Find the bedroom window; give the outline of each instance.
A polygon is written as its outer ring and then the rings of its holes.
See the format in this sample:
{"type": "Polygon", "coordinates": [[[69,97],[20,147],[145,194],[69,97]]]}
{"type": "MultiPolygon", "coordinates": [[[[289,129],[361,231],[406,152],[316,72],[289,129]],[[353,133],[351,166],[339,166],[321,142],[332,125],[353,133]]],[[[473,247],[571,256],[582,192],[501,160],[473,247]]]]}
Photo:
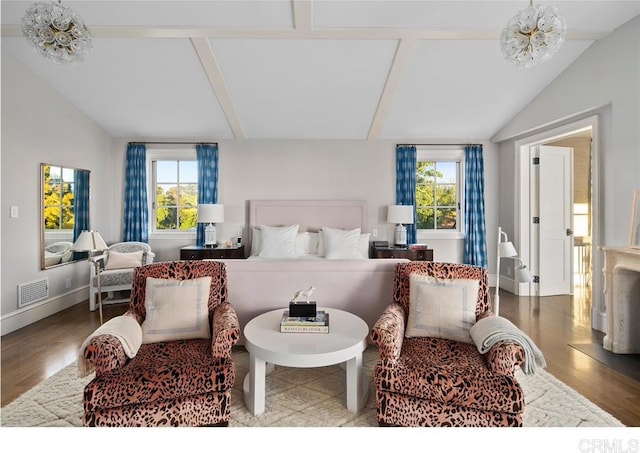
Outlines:
{"type": "Polygon", "coordinates": [[[176,158],[164,156],[160,157],[156,156],[150,159],[151,174],[152,178],[150,195],[152,205],[150,219],[153,232],[194,232],[197,224],[197,195],[198,191],[197,164],[194,153],[190,153],[176,158]]]}
{"type": "Polygon", "coordinates": [[[454,149],[418,149],[418,156],[416,180],[416,224],[419,235],[427,233],[432,237],[434,232],[443,233],[460,233],[462,226],[461,216],[463,203],[463,183],[464,149],[458,148],[454,149]]]}

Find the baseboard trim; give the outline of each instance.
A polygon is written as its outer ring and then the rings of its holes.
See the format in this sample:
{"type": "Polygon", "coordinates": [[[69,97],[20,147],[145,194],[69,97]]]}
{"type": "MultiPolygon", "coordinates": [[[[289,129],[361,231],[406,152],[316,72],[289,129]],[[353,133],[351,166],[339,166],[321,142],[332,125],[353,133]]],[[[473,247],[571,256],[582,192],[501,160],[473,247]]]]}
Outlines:
{"type": "Polygon", "coordinates": [[[88,285],[74,290],[22,308],[1,317],[0,320],[0,329],[2,336],[20,329],[70,307],[88,300],[88,285]]]}

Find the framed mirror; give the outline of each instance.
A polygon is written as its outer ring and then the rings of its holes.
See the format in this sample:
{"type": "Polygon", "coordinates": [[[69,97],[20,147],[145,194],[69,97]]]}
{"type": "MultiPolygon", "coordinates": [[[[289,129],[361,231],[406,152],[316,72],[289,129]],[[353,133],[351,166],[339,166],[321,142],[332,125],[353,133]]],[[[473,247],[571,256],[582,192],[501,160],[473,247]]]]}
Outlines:
{"type": "Polygon", "coordinates": [[[630,234],[629,239],[629,247],[633,249],[640,249],[640,189],[635,191],[633,199],[631,214],[630,234]]]}
{"type": "Polygon", "coordinates": [[[82,230],[89,230],[90,172],[87,170],[46,163],[41,163],[41,239],[40,243],[41,269],[47,269],[87,258],[87,253],[79,253],[71,251],[71,246],[82,230]]]}

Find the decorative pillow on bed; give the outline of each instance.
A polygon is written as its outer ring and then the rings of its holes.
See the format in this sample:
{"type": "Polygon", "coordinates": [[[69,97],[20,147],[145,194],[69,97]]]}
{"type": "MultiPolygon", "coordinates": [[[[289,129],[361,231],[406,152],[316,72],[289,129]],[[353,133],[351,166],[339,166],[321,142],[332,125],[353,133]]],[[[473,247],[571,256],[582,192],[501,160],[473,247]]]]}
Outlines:
{"type": "Polygon", "coordinates": [[[468,331],[476,322],[475,311],[479,286],[479,281],[470,279],[437,279],[433,277],[416,274],[410,274],[410,298],[409,311],[405,337],[437,337],[469,343],[473,342],[468,331]]]}
{"type": "Polygon", "coordinates": [[[360,241],[361,231],[359,228],[351,230],[345,230],[329,228],[322,228],[322,236],[324,237],[325,255],[326,259],[364,259],[360,250],[360,241]]]}
{"type": "MultiPolygon", "coordinates": [[[[315,251],[310,250],[309,240],[308,237],[309,233],[305,232],[298,232],[295,239],[296,255],[299,257],[310,254],[313,254],[317,252],[317,239],[316,244],[315,251]]],[[[261,245],[261,229],[253,227],[252,230],[251,253],[249,254],[253,257],[258,257],[260,253],[261,245]]]]}
{"type": "Polygon", "coordinates": [[[203,277],[189,280],[147,278],[145,303],[146,317],[142,324],[143,343],[149,343],[198,338],[210,338],[208,302],[211,282],[211,277],[203,277]]]}
{"type": "Polygon", "coordinates": [[[107,261],[105,266],[105,270],[120,269],[137,267],[142,265],[142,260],[144,251],[140,250],[139,251],[131,252],[124,253],[115,251],[109,251],[107,261]]]}
{"type": "Polygon", "coordinates": [[[297,258],[296,245],[296,241],[299,225],[294,225],[283,227],[274,227],[260,225],[260,250],[258,256],[260,258],[278,259],[279,258],[297,258]]]}
{"type": "MultiPolygon", "coordinates": [[[[365,234],[359,234],[358,244],[357,248],[358,248],[359,255],[354,258],[349,257],[347,258],[339,258],[342,259],[369,259],[369,247],[370,233],[365,234]]],[[[321,231],[318,238],[318,250],[317,254],[320,256],[326,257],[327,254],[326,241],[323,231],[326,229],[333,230],[330,228],[324,227],[321,231]]],[[[348,232],[356,230],[346,230],[332,229],[336,231],[348,232]]]]}

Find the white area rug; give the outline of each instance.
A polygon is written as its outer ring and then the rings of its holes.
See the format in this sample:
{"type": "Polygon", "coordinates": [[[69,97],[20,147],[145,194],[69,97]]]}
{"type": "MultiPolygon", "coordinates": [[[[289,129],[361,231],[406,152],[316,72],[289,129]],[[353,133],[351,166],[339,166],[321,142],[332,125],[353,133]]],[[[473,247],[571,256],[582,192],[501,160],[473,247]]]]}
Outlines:
{"type": "MultiPolygon", "coordinates": [[[[230,427],[377,427],[374,390],[371,374],[377,355],[377,350],[366,350],[364,360],[364,366],[371,383],[368,402],[364,410],[356,415],[346,410],[345,379],[345,370],[340,366],[300,369],[277,367],[267,376],[266,412],[254,418],[245,408],[242,393],[242,382],[248,370],[248,355],[243,348],[233,352],[237,367],[237,379],[232,395],[230,427]]],[[[526,405],[524,420],[524,427],[623,427],[619,421],[546,372],[542,371],[528,376],[518,371],[518,379],[524,389],[526,405]]],[[[6,427],[28,427],[81,426],[82,402],[82,389],[92,377],[78,379],[76,365],[72,364],[1,409],[1,426],[6,427]]]]}

